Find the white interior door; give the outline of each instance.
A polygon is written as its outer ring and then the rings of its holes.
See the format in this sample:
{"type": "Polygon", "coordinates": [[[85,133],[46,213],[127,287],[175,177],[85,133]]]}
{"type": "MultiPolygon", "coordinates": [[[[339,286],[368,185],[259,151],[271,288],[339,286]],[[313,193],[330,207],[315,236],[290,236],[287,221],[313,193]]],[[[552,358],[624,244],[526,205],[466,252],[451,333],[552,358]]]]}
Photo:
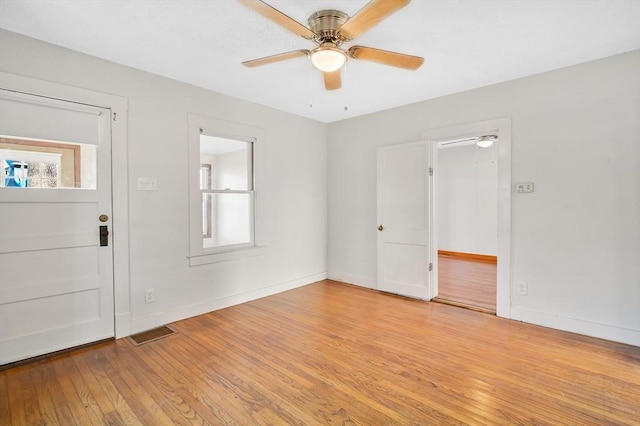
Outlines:
{"type": "Polygon", "coordinates": [[[114,336],[113,254],[111,236],[100,238],[100,227],[109,232],[111,227],[111,207],[110,110],[0,89],[0,221],[0,365],[114,336]]]}
{"type": "Polygon", "coordinates": [[[427,300],[431,299],[429,282],[430,278],[430,197],[431,183],[429,172],[430,146],[426,141],[378,148],[377,157],[377,204],[378,226],[377,248],[378,264],[378,289],[384,291],[427,300]]]}

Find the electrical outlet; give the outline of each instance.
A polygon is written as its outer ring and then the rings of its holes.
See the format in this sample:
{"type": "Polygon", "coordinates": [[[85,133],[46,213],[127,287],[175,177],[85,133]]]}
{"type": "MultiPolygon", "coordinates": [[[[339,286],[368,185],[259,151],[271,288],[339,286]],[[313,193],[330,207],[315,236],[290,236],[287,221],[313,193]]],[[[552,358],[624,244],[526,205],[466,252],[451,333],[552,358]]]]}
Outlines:
{"type": "Polygon", "coordinates": [[[145,303],[147,304],[155,302],[155,298],[154,289],[152,288],[145,290],[145,303]]]}
{"type": "Polygon", "coordinates": [[[518,281],[516,288],[516,294],[521,295],[527,295],[528,293],[528,283],[525,281],[518,281]]]}

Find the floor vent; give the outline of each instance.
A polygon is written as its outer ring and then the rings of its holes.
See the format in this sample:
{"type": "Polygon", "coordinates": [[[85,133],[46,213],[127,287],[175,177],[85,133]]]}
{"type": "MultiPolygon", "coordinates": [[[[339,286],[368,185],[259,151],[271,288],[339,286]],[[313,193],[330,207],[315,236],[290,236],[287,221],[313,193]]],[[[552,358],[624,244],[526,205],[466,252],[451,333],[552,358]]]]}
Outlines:
{"type": "Polygon", "coordinates": [[[163,338],[177,332],[169,326],[164,325],[160,327],[143,332],[132,335],[128,337],[131,342],[136,346],[140,345],[163,338]]]}

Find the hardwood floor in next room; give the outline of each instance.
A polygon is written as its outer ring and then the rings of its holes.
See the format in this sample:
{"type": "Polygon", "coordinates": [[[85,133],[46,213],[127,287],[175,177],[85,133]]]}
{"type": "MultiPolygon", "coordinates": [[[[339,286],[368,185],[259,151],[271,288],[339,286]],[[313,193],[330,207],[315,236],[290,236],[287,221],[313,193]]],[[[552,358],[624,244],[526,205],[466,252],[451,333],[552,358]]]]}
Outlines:
{"type": "Polygon", "coordinates": [[[123,425],[223,424],[228,425],[443,425],[451,424],[492,425],[533,424],[556,425],[638,425],[640,385],[640,348],[512,321],[470,310],[394,296],[359,287],[324,281],[171,324],[178,333],[138,346],[123,338],[0,371],[0,424],[123,425]]]}
{"type": "Polygon", "coordinates": [[[496,281],[497,265],[491,262],[460,258],[443,255],[438,255],[438,296],[436,300],[446,302],[450,301],[458,304],[481,308],[494,313],[496,309],[496,281]]]}

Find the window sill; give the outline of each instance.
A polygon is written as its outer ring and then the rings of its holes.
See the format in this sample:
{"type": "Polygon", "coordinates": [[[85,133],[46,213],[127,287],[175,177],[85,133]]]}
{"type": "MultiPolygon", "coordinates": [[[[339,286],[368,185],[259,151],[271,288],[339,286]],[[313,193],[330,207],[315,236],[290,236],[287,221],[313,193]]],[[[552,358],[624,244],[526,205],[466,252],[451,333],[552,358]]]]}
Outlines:
{"type": "Polygon", "coordinates": [[[191,267],[234,260],[258,256],[262,255],[266,253],[266,246],[256,246],[254,247],[242,248],[228,251],[209,253],[187,256],[189,260],[189,266],[191,267]]]}

